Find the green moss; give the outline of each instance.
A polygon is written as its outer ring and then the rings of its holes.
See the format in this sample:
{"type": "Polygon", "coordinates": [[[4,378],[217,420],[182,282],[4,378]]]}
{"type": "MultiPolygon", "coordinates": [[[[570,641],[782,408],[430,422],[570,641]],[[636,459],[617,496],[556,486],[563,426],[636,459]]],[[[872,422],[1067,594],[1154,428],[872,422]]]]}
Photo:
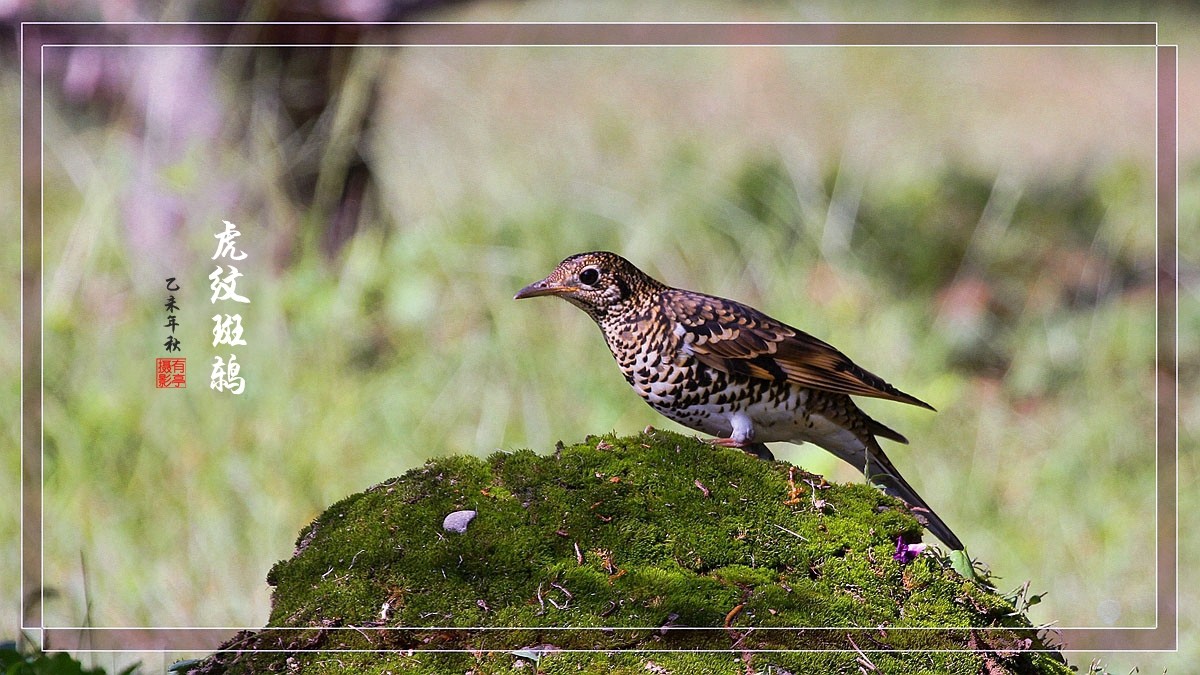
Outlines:
{"type": "MultiPolygon", "coordinates": [[[[793,672],[858,672],[856,644],[882,672],[979,672],[987,659],[1002,672],[1069,672],[1051,657],[1028,649],[1041,644],[1026,620],[1004,598],[951,570],[945,559],[928,554],[905,566],[892,559],[897,536],[919,536],[920,526],[903,505],[868,485],[833,485],[784,463],[763,461],[676,434],[659,431],[631,437],[593,437],[545,457],[526,450],[480,458],[445,457],[336,503],[300,534],[294,556],[274,566],[267,579],[276,588],[267,629],[238,637],[238,648],[416,650],[410,656],[400,652],[292,654],[311,672],[516,672],[536,657],[539,672],[745,672],[747,660],[761,671],[768,665],[793,672]],[[478,512],[462,534],[443,530],[443,517],[462,508],[478,512]],[[600,656],[568,650],[724,650],[731,653],[625,653],[600,656]],[[1003,656],[974,652],[894,653],[894,649],[1001,649],[1003,656]],[[752,652],[770,649],[844,651],[752,652]],[[550,650],[513,656],[521,648],[550,650]]],[[[199,672],[254,672],[281,664],[286,653],[218,653],[199,672]]]]}

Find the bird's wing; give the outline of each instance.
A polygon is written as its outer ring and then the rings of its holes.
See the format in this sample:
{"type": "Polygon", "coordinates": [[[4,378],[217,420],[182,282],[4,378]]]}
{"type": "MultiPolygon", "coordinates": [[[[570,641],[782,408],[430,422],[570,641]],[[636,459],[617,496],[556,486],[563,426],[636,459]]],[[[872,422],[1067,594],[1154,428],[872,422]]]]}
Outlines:
{"type": "Polygon", "coordinates": [[[836,393],[874,397],[908,403],[933,410],[932,406],[899,390],[856,364],[832,346],[810,335],[776,320],[752,308],[730,300],[674,289],[663,295],[664,313],[671,321],[681,349],[706,365],[730,373],[761,379],[788,381],[807,387],[836,393]]]}

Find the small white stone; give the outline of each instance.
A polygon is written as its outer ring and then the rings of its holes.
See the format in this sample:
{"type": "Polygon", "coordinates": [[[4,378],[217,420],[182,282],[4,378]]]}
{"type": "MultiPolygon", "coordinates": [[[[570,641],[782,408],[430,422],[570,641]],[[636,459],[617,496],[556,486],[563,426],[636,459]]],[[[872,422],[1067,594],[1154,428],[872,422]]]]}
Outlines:
{"type": "Polygon", "coordinates": [[[447,531],[457,533],[463,533],[472,519],[476,516],[477,512],[473,510],[461,510],[450,513],[446,516],[443,522],[443,528],[447,531]]]}

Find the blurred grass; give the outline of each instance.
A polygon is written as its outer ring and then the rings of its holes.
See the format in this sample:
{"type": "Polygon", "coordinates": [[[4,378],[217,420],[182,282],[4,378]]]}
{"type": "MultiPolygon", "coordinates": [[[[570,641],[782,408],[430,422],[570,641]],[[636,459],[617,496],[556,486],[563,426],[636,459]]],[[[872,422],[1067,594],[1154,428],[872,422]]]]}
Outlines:
{"type": "MultiPolygon", "coordinates": [[[[593,325],[566,302],[512,303],[511,294],[573,251],[615,249],[666,282],[743,300],[839,346],[861,364],[938,407],[939,414],[865,401],[871,413],[910,436],[912,446],[887,448],[909,479],[1006,583],[1051,591],[1030,617],[1067,625],[1141,625],[1153,622],[1153,276],[1153,95],[1150,51],[841,49],[487,50],[440,48],[362,54],[383,71],[381,106],[362,145],[380,182],[363,229],[332,258],[320,252],[321,223],[288,200],[286,155],[296,136],[270,117],[269,87],[222,78],[230,106],[222,135],[186,152],[159,177],[189,208],[159,248],[140,249],[120,202],[142,149],[120,125],[94,126],[53,105],[47,110],[46,317],[46,582],[62,594],[45,608],[48,625],[259,625],[267,614],[266,568],[290,553],[295,533],[327,504],[437,455],[522,447],[546,451],[559,439],[669,425],[628,392],[593,325]],[[211,326],[207,284],[214,235],[224,218],[240,224],[247,347],[236,348],[249,389],[237,399],[207,389],[211,326]],[[152,388],[153,357],[162,355],[165,276],[178,276],[189,389],[164,392],[152,388]],[[1114,81],[1133,103],[1096,105],[1114,81]],[[232,210],[211,197],[232,184],[239,195],[232,210]]],[[[861,478],[817,449],[778,447],[776,454],[843,481],[861,478]]],[[[1181,304],[1181,331],[1200,328],[1193,287],[1181,304]]]]}

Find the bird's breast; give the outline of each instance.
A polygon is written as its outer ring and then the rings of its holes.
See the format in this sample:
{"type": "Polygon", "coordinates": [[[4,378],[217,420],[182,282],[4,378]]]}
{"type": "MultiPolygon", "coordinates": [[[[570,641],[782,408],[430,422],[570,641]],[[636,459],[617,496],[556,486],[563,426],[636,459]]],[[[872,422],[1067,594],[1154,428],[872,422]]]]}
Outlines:
{"type": "Polygon", "coordinates": [[[618,356],[618,363],[627,381],[642,397],[653,404],[673,404],[687,392],[689,383],[695,380],[697,365],[692,359],[680,363],[672,350],[651,347],[632,351],[623,358],[618,356]]]}

